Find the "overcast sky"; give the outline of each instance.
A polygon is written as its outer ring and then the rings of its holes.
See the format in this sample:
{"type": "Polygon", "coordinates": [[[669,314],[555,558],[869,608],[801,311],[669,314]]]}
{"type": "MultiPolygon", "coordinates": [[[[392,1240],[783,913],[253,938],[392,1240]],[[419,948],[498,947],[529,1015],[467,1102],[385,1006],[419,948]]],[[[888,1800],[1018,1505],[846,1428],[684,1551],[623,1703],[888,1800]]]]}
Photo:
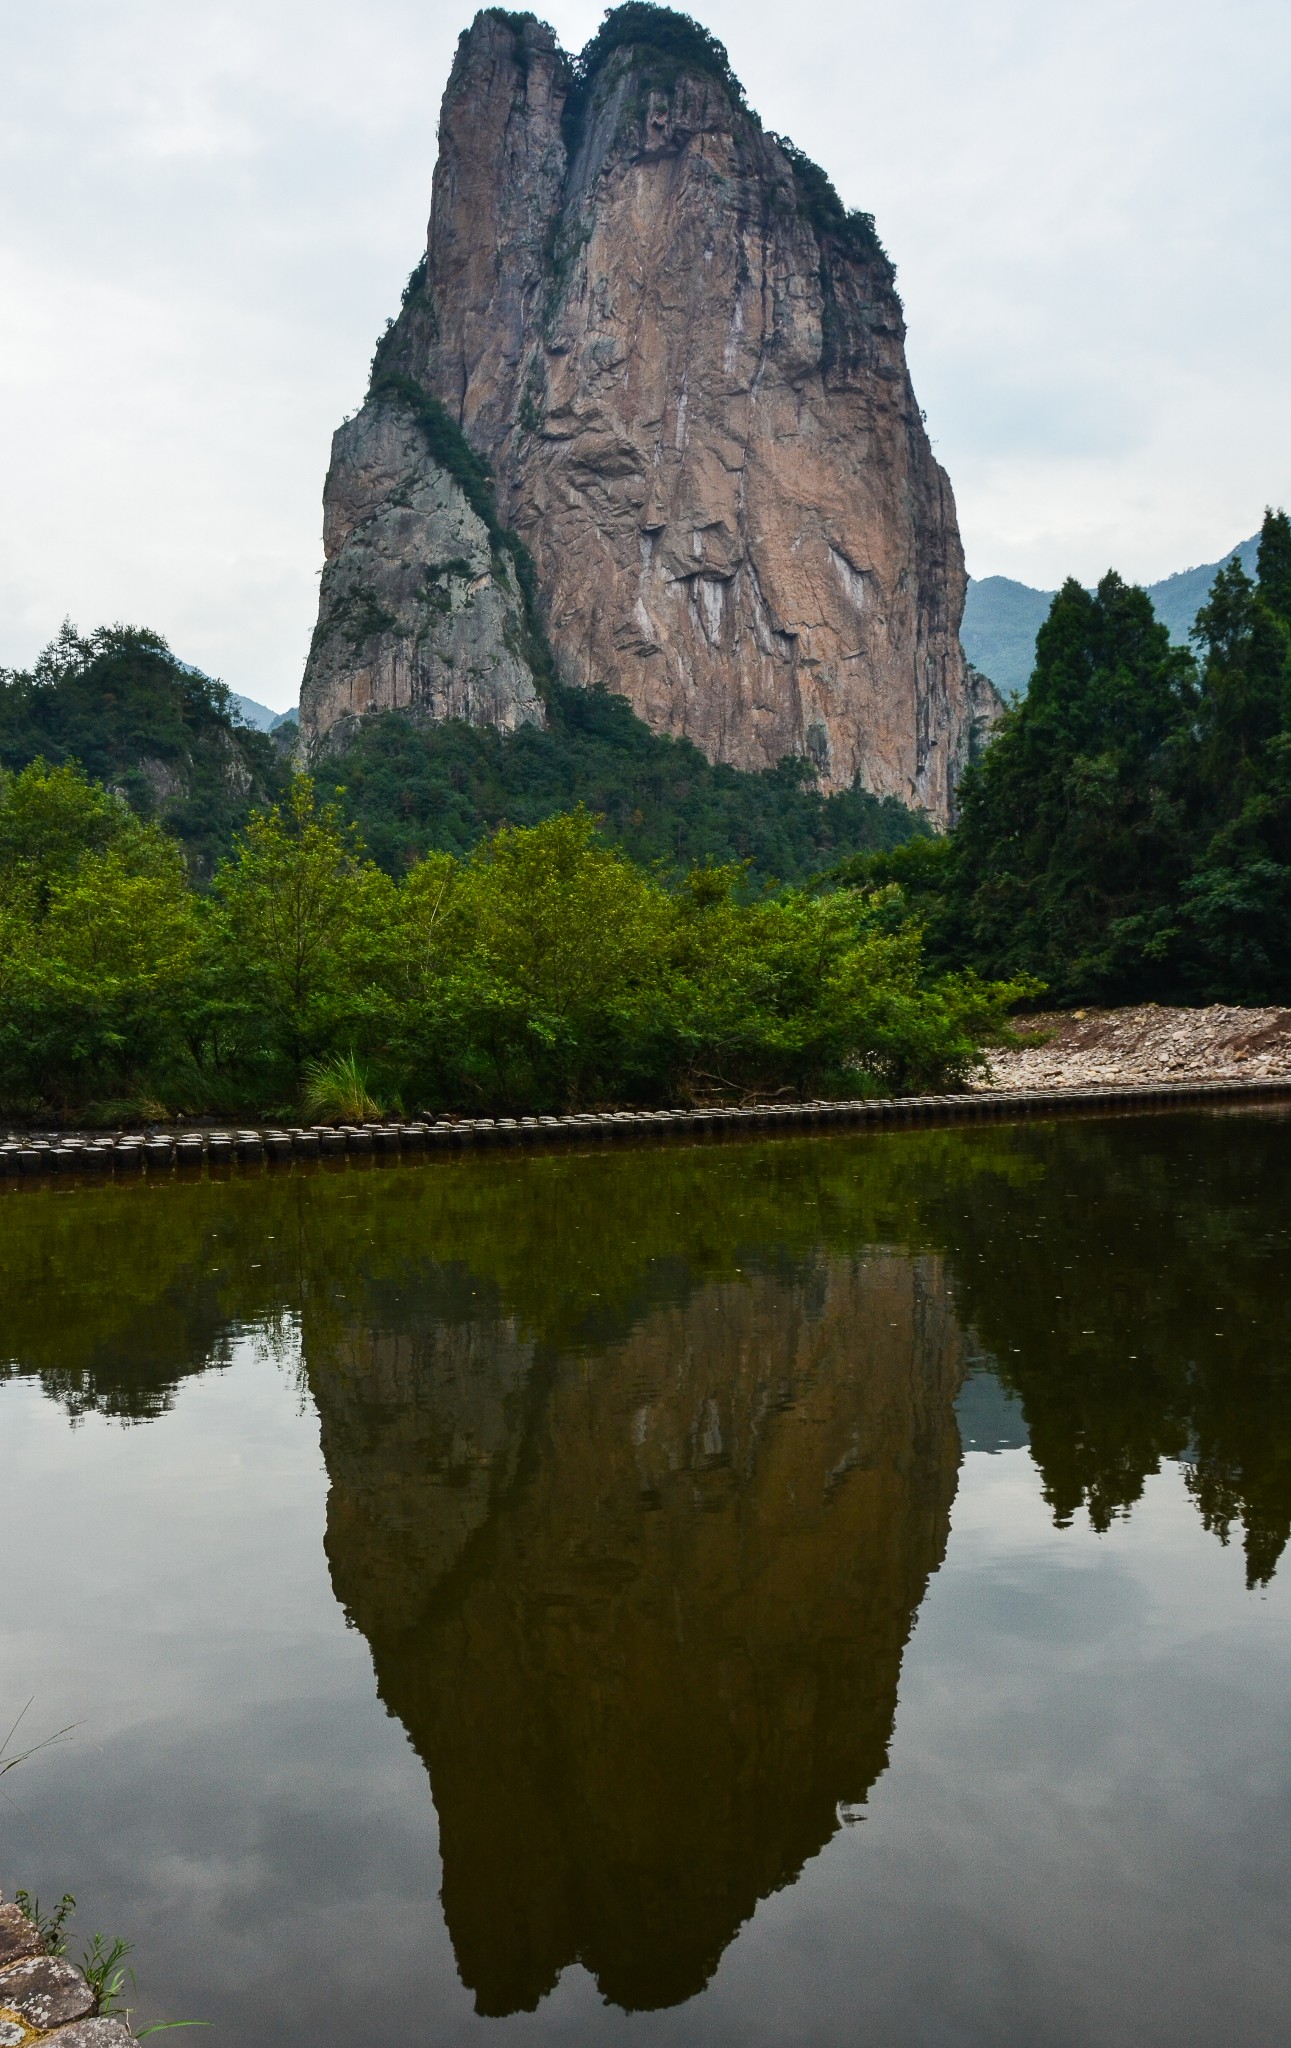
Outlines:
{"type": "MultiPolygon", "coordinates": [[[[0,224],[0,663],[27,664],[68,614],[83,628],[118,618],[160,629],[182,656],[278,709],[294,701],[315,612],[323,479],[332,429],[361,399],[373,342],[424,242],[439,103],[465,7],[413,0],[0,0],[3,182],[0,224]]],[[[700,16],[726,42],[753,107],[827,167],[847,204],[869,208],[898,267],[917,394],[955,489],[970,570],[1052,586],[1071,572],[1090,582],[1110,564],[1141,581],[1214,557],[1255,529],[1266,501],[1291,502],[1291,6],[1282,0],[1072,0],[1064,7],[1005,0],[916,0],[880,7],[821,0],[711,0],[700,16]]],[[[594,31],[602,7],[564,0],[546,11],[569,49],[594,31]]]]}

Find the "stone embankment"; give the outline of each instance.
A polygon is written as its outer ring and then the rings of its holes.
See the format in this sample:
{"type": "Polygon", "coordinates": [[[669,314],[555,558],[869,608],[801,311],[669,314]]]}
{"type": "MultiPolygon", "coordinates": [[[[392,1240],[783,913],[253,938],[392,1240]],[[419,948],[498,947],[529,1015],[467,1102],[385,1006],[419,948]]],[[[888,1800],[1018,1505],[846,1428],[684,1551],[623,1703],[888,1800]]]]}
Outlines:
{"type": "Polygon", "coordinates": [[[490,1118],[235,1130],[189,1130],[180,1134],[138,1133],[96,1138],[75,1136],[19,1137],[0,1143],[0,1181],[42,1179],[58,1174],[128,1177],[244,1167],[283,1167],[300,1160],[339,1164],[362,1160],[384,1162],[491,1147],[597,1143],[683,1135],[706,1138],[813,1129],[940,1123],[1078,1110],[1138,1110],[1291,1095],[1291,1075],[1122,1085],[1003,1088],[997,1085],[954,1094],[673,1110],[591,1113],[560,1117],[490,1118]]]}
{"type": "Polygon", "coordinates": [[[29,2044],[56,2043],[58,2048],[126,2048],[136,2040],[124,2021],[96,2013],[97,1995],[81,1971],[62,1957],[49,1954],[39,1930],[15,1903],[0,1903],[0,2048],[29,2048],[29,2044]]]}
{"type": "Polygon", "coordinates": [[[1052,1013],[1027,1019],[1026,1031],[1043,1035],[1044,1042],[1020,1050],[994,1053],[991,1060],[992,1079],[977,1085],[994,1089],[1050,1092],[1113,1085],[1246,1080],[1291,1081],[1291,1009],[1215,1006],[1194,1009],[1168,1008],[1152,1004],[1129,1008],[1052,1013]]]}

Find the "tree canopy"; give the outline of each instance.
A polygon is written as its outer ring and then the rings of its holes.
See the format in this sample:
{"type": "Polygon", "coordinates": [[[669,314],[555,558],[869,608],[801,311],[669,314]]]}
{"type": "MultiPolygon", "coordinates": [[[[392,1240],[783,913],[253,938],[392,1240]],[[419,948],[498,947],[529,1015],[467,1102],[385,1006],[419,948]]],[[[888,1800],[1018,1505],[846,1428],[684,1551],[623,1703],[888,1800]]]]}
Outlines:
{"type": "Polygon", "coordinates": [[[78,762],[89,775],[120,793],[138,815],[158,820],[181,843],[194,874],[209,875],[254,806],[272,801],[286,785],[275,743],[235,718],[227,687],[179,661],[161,636],[142,627],[103,626],[84,637],[68,621],[29,671],[0,670],[0,769],[20,770],[40,758],[54,766],[78,762]]]}
{"type": "Polygon", "coordinates": [[[951,838],[934,849],[913,844],[840,864],[836,880],[900,885],[909,914],[922,921],[934,958],[983,973],[1038,976],[1056,1000],[1291,1002],[1291,523],[1284,512],[1266,513],[1253,580],[1235,558],[1220,570],[1194,628],[1195,651],[1172,646],[1146,595],[1110,572],[1092,593],[1071,580],[1058,593],[1040,633],[1028,693],[1005,717],[960,791],[960,821],[951,838]]]}

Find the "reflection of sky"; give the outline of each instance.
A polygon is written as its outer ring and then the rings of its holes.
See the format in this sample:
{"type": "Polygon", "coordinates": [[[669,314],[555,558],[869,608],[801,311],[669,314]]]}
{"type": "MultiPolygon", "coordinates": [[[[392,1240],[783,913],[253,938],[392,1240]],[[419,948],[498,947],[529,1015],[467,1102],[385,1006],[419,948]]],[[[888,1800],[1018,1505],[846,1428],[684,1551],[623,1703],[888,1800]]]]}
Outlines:
{"type": "MultiPolygon", "coordinates": [[[[932,1581],[904,1660],[891,1765],[868,1801],[792,1886],[762,1902],[699,2002],[633,2019],[605,2007],[577,1968],[533,2016],[481,2023],[460,1986],[439,1909],[434,1813],[423,1770],[375,1696],[368,1650],[334,1602],[322,1548],[326,1486],[314,1421],[287,1372],[241,1346],[229,1372],[183,1384],[170,1415],[129,1429],[90,1416],[75,1428],[28,1383],[0,1389],[6,1504],[6,1571],[0,1590],[0,1668],[33,1736],[76,1720],[74,1739],[9,1777],[0,1880],[80,1896],[79,1924],[135,1937],[142,2017],[209,2017],[255,2048],[375,2048],[403,2037],[453,2043],[504,2027],[523,2040],[751,2043],[1135,2043],[1135,2048],[1256,2047],[1278,2037],[1285,1980],[1291,1681],[1291,1585],[1284,1570],[1264,1595],[1244,1592],[1241,1550],[1205,1534],[1176,1466],[1149,1480],[1131,1519],[1094,1538],[1083,1517],[1056,1531],[1024,1448],[964,1456],[947,1561],[932,1581]]],[[[961,1429],[1012,1427],[1011,1404],[983,1372],[960,1404],[961,1429]]]]}
{"type": "Polygon", "coordinates": [[[1029,1439],[1022,1403],[1018,1396],[1005,1388],[987,1365],[976,1365],[967,1373],[955,1404],[957,1421],[964,1450],[991,1453],[1026,1447],[1029,1439]]]}

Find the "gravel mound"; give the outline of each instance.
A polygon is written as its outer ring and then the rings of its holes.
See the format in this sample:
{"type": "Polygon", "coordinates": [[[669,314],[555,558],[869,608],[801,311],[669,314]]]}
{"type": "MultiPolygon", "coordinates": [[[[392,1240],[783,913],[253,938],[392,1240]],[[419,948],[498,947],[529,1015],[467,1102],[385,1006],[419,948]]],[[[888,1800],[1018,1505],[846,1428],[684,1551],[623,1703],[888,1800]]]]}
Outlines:
{"type": "Polygon", "coordinates": [[[1188,1009],[1149,1004],[1130,1008],[1048,1013],[1018,1022],[1027,1036],[1043,1034],[1045,1042],[1017,1050],[1000,1050],[991,1055],[990,1078],[979,1081],[978,1087],[1017,1090],[1043,1090],[1117,1083],[1235,1079],[1291,1079],[1291,1009],[1224,1006],[1188,1009]]]}

